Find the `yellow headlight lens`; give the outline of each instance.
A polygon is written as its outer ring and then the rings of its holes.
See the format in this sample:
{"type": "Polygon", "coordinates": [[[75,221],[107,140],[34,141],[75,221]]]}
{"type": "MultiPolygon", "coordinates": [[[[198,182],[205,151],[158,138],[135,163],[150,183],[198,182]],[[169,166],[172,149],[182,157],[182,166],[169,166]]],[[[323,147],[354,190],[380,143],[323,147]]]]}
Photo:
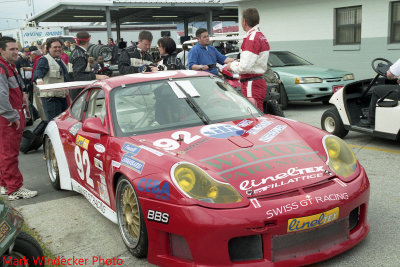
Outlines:
{"type": "Polygon", "coordinates": [[[346,178],[353,174],[355,172],[357,165],[357,160],[351,148],[341,139],[334,136],[330,136],[325,139],[325,146],[327,150],[328,158],[328,164],[331,169],[337,174],[346,178]]]}
{"type": "Polygon", "coordinates": [[[224,183],[217,181],[211,177],[205,172],[198,167],[191,164],[184,163],[177,166],[174,171],[174,178],[176,182],[179,187],[186,195],[190,197],[204,202],[213,203],[233,203],[242,201],[242,197],[230,184],[224,183]]]}

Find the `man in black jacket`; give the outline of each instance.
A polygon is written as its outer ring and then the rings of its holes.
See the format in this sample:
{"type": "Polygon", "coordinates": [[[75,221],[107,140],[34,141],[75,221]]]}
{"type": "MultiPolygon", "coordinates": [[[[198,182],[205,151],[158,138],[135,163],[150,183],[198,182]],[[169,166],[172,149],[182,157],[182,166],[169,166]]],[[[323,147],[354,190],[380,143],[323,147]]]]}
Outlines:
{"type": "MultiPolygon", "coordinates": [[[[87,52],[90,42],[90,36],[88,32],[78,32],[76,36],[77,45],[75,47],[70,56],[68,65],[68,69],[72,76],[72,80],[77,81],[88,81],[97,79],[101,80],[109,78],[108,76],[104,75],[95,74],[91,69],[88,62],[89,55],[87,52]]],[[[71,100],[74,100],[81,90],[71,90],[70,94],[71,100]]]]}
{"type": "Polygon", "coordinates": [[[120,74],[124,74],[137,73],[142,72],[145,67],[153,63],[153,59],[148,51],[151,45],[153,38],[151,32],[147,31],[141,31],[139,34],[138,42],[137,46],[130,46],[121,52],[121,54],[119,58],[119,62],[118,66],[120,74]]]}

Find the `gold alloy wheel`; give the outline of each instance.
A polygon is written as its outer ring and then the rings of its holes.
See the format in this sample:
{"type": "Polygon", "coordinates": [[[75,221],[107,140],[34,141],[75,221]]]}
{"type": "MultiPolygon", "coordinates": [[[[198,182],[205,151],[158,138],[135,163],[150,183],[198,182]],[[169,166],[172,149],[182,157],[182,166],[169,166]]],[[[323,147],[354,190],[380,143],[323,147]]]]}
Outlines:
{"type": "Polygon", "coordinates": [[[46,160],[50,178],[51,178],[51,181],[54,182],[57,180],[58,171],[58,167],[57,160],[55,154],[54,147],[53,147],[50,139],[47,139],[46,144],[47,142],[46,155],[46,160]]]}
{"type": "Polygon", "coordinates": [[[126,186],[122,194],[122,212],[124,224],[127,232],[132,239],[137,243],[140,233],[140,218],[138,202],[135,194],[133,190],[130,186],[126,186]]]}

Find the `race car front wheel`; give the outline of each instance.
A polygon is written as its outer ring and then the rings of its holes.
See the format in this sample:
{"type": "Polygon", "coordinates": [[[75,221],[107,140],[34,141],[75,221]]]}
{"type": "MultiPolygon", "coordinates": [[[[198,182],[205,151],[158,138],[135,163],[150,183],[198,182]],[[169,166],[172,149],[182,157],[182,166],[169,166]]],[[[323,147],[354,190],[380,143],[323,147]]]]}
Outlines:
{"type": "Polygon", "coordinates": [[[349,131],[345,129],[343,123],[341,119],[338,110],[335,108],[337,107],[333,107],[324,112],[321,118],[321,128],[326,131],[341,138],[345,137],[348,133],[349,131]]]}
{"type": "Polygon", "coordinates": [[[57,160],[55,154],[54,148],[51,141],[49,137],[46,136],[44,145],[45,147],[44,151],[45,151],[46,164],[48,172],[51,182],[52,186],[56,189],[60,189],[60,178],[57,160]]]}
{"type": "Polygon", "coordinates": [[[147,231],[142,212],[137,195],[131,183],[126,177],[122,176],[118,182],[116,190],[116,208],[119,228],[124,242],[131,254],[139,258],[145,257],[147,256],[148,242],[147,231]]]}

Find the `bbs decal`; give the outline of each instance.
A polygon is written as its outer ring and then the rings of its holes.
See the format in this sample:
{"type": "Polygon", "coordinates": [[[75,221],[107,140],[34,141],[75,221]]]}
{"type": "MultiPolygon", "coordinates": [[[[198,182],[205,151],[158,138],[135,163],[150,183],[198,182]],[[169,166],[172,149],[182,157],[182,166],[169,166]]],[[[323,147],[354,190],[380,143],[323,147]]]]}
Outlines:
{"type": "Polygon", "coordinates": [[[148,210],[147,218],[149,221],[162,222],[160,223],[168,224],[169,220],[169,214],[167,213],[159,212],[161,211],[148,210]]]}

